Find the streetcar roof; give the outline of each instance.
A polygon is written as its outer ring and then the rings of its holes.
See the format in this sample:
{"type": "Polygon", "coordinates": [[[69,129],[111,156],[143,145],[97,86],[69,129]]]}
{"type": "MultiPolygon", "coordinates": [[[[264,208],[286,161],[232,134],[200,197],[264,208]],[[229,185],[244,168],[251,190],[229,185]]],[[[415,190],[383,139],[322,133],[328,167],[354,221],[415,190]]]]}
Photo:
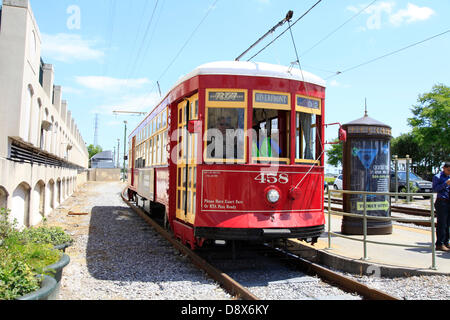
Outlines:
{"type": "Polygon", "coordinates": [[[326,82],[319,77],[306,71],[295,68],[259,62],[235,61],[221,61],[217,62],[213,62],[204,64],[198,67],[190,73],[179,79],[174,87],[189,79],[199,75],[234,75],[251,76],[266,77],[279,78],[306,82],[324,87],[326,87],[326,82]]]}
{"type": "MultiPolygon", "coordinates": [[[[317,85],[322,87],[326,87],[326,81],[319,77],[309,72],[295,68],[285,66],[259,62],[237,61],[220,61],[216,62],[212,62],[201,65],[186,75],[181,77],[169,91],[170,92],[184,82],[196,76],[203,75],[229,75],[252,76],[277,78],[300,81],[317,85]]],[[[137,127],[130,133],[129,138],[136,134],[136,131],[156,109],[156,107],[151,111],[150,111],[137,127]]],[[[158,106],[162,103],[160,102],[157,106],[158,106]]],[[[163,101],[168,97],[166,96],[163,101]]]]}

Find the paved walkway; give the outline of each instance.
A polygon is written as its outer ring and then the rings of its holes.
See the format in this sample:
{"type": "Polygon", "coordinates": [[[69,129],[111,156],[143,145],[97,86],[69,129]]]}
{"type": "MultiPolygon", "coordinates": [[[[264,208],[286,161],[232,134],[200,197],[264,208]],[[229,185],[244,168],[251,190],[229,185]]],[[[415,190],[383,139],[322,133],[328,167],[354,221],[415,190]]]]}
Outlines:
{"type": "MultiPolygon", "coordinates": [[[[379,264],[387,268],[396,269],[410,269],[416,271],[426,273],[431,272],[450,275],[450,252],[446,252],[436,251],[436,264],[437,270],[429,269],[432,265],[432,252],[431,248],[416,248],[373,244],[367,243],[367,254],[368,260],[364,261],[363,242],[343,238],[336,236],[331,236],[331,249],[328,249],[328,233],[326,232],[314,247],[324,254],[334,256],[353,263],[379,264]]],[[[367,237],[368,240],[390,243],[404,244],[406,245],[431,246],[431,232],[427,230],[403,226],[394,225],[392,235],[372,235],[367,237]]],[[[342,217],[338,216],[332,216],[331,223],[331,232],[341,234],[342,217]]],[[[363,236],[352,236],[352,238],[363,239],[363,236]]],[[[328,224],[325,230],[328,231],[328,224]]]]}

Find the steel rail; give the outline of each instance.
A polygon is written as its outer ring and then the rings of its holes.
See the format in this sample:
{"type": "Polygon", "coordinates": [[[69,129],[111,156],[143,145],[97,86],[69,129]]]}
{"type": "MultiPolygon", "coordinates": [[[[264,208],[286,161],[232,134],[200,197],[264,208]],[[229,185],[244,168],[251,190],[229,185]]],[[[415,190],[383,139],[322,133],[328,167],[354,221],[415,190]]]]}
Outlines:
{"type": "Polygon", "coordinates": [[[298,256],[288,251],[281,248],[265,245],[268,247],[273,249],[281,255],[287,256],[294,260],[297,265],[308,274],[313,274],[318,276],[323,280],[332,284],[350,293],[356,293],[360,295],[365,299],[370,300],[401,300],[384,292],[370,287],[350,278],[337,273],[315,263],[298,256]]]}
{"type": "Polygon", "coordinates": [[[246,300],[261,300],[256,296],[254,295],[244,287],[228,275],[214,267],[190,249],[174,238],[172,234],[168,232],[147,215],[143,210],[127,200],[124,195],[125,189],[121,194],[123,201],[131,208],[169,242],[181,253],[189,257],[194,265],[206,272],[210,277],[222,285],[225,290],[233,296],[246,300]]]}

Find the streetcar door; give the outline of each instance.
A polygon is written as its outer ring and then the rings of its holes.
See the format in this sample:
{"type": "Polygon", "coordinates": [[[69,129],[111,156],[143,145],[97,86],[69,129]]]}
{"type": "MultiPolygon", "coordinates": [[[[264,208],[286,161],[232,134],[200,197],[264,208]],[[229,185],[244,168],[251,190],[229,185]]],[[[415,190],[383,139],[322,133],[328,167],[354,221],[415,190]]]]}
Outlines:
{"type": "Polygon", "coordinates": [[[177,129],[178,129],[177,180],[177,201],[176,214],[177,218],[190,224],[194,224],[196,209],[196,185],[197,169],[198,133],[188,133],[188,121],[198,119],[198,94],[197,94],[178,104],[177,129]]]}
{"type": "Polygon", "coordinates": [[[135,186],[136,182],[135,171],[135,156],[136,140],[136,136],[132,137],[132,142],[130,150],[129,148],[131,155],[130,153],[129,160],[129,167],[131,167],[130,175],[131,179],[131,185],[134,186],[135,186]]]}

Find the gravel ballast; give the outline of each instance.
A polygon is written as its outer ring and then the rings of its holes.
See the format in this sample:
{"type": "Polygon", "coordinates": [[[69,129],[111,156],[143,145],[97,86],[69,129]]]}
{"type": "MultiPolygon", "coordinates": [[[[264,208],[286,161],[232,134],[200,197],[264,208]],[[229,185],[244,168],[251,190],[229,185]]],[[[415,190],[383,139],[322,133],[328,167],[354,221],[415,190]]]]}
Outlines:
{"type": "Polygon", "coordinates": [[[61,226],[74,238],[74,244],[65,251],[71,258],[70,264],[64,269],[59,299],[65,300],[218,300],[233,298],[217,284],[194,266],[151,228],[121,200],[120,193],[125,185],[121,183],[103,183],[89,182],[82,187],[47,218],[47,224],[61,226]],[[80,213],[89,213],[86,215],[69,215],[69,212],[80,213]]]}

